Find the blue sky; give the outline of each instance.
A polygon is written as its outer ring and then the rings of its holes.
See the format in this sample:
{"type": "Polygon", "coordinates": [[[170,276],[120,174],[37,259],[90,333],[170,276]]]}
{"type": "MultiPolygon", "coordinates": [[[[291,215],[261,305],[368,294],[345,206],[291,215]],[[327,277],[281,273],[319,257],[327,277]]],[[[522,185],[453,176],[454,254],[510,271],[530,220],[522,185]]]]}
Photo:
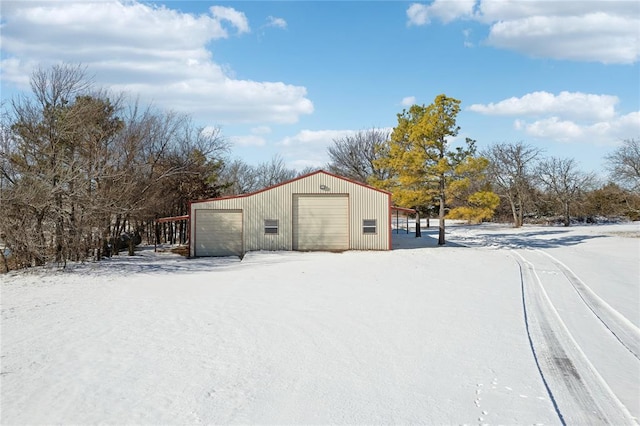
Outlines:
{"type": "Polygon", "coordinates": [[[327,162],[326,149],[333,139],[372,127],[391,128],[397,123],[396,115],[413,103],[428,104],[441,92],[462,101],[458,122],[462,129],[458,140],[473,137],[481,148],[497,142],[523,142],[542,148],[547,156],[574,157],[584,170],[601,172],[603,157],[627,138],[640,138],[640,1],[570,1],[438,0],[431,2],[370,1],[334,2],[281,1],[231,2],[187,1],[153,2],[121,1],[2,1],[1,56],[2,99],[8,99],[19,91],[28,91],[28,77],[34,67],[63,62],[84,64],[97,85],[136,96],[161,108],[189,113],[200,126],[219,126],[232,145],[229,156],[256,164],[280,155],[290,167],[321,166],[327,162]]]}

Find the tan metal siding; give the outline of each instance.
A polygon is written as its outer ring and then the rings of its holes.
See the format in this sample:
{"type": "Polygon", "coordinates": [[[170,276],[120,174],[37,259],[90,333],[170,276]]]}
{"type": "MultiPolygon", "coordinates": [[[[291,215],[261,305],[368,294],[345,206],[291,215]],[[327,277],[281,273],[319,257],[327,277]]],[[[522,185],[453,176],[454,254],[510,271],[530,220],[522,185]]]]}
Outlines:
{"type": "Polygon", "coordinates": [[[389,249],[389,198],[387,194],[373,191],[367,192],[356,191],[351,198],[350,226],[351,228],[351,248],[358,250],[385,250],[389,249]],[[363,234],[363,219],[376,219],[376,234],[363,234]]]}
{"type": "Polygon", "coordinates": [[[388,232],[389,208],[389,195],[355,183],[326,174],[320,173],[300,181],[296,193],[318,193],[329,194],[344,193],[349,195],[350,243],[350,249],[365,250],[388,250],[390,245],[388,232]],[[374,235],[362,235],[362,219],[377,219],[379,231],[374,235]]]}
{"type": "Polygon", "coordinates": [[[321,250],[340,251],[349,249],[349,200],[348,195],[317,194],[313,195],[293,195],[293,250],[321,250]]]}
{"type": "MultiPolygon", "coordinates": [[[[349,248],[359,250],[388,250],[390,246],[389,241],[389,195],[325,173],[318,173],[248,196],[205,201],[192,203],[192,219],[195,209],[238,209],[243,211],[243,237],[244,251],[265,250],[293,250],[293,202],[294,194],[335,194],[347,194],[349,201],[349,248]],[[264,235],[264,219],[279,219],[279,233],[275,235],[264,235]],[[362,235],[362,219],[377,219],[377,234],[362,235]]],[[[192,239],[194,233],[192,228],[192,239]]]]}
{"type": "Polygon", "coordinates": [[[247,250],[291,250],[291,201],[286,186],[281,186],[270,190],[253,195],[245,200],[246,222],[247,229],[251,231],[246,235],[246,242],[247,250]],[[276,219],[279,223],[279,227],[278,234],[265,234],[264,229],[264,219],[276,219]]]}
{"type": "Polygon", "coordinates": [[[197,209],[195,212],[195,256],[241,256],[243,253],[242,234],[242,212],[238,210],[225,210],[197,209]]]}

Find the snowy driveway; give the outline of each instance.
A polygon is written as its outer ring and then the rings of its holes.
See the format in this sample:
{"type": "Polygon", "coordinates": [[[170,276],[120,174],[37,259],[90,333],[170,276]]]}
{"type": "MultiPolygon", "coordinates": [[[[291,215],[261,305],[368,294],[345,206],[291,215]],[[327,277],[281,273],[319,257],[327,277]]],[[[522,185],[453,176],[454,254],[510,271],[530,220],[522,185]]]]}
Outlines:
{"type": "Polygon", "coordinates": [[[489,226],[473,229],[466,227],[454,228],[453,233],[468,246],[479,246],[510,250],[520,265],[528,331],[539,368],[562,421],[568,424],[628,424],[636,422],[640,414],[640,275],[640,227],[636,225],[594,226],[563,228],[505,230],[498,226],[489,226]]]}
{"type": "MultiPolygon", "coordinates": [[[[530,324],[525,322],[521,268],[525,264],[498,234],[511,232],[494,228],[452,227],[448,247],[437,248],[431,235],[417,241],[398,235],[397,244],[419,246],[390,252],[302,253],[251,253],[242,260],[188,259],[145,251],[143,255],[79,267],[69,272],[13,274],[2,278],[1,377],[1,423],[6,424],[43,423],[85,423],[194,424],[198,423],[359,424],[561,424],[561,399],[549,393],[532,348],[530,324]]],[[[630,398],[639,390],[628,378],[640,377],[639,363],[594,362],[595,354],[610,350],[595,343],[589,353],[584,347],[590,337],[576,337],[580,322],[571,313],[573,300],[542,282],[573,339],[599,372],[606,364],[614,404],[622,400],[633,415],[639,415],[630,398]]],[[[585,268],[586,276],[597,276],[600,266],[640,259],[639,251],[626,254],[589,245],[596,241],[614,245],[639,239],[604,237],[544,248],[573,269],[585,268]],[[584,266],[572,251],[582,246],[612,260],[584,266]]],[[[638,300],[637,272],[630,263],[616,278],[621,291],[586,283],[618,312],[633,317],[633,296],[638,300]]],[[[531,264],[543,267],[524,250],[515,246],[531,264]]],[[[602,394],[589,395],[601,402],[602,394]]]]}

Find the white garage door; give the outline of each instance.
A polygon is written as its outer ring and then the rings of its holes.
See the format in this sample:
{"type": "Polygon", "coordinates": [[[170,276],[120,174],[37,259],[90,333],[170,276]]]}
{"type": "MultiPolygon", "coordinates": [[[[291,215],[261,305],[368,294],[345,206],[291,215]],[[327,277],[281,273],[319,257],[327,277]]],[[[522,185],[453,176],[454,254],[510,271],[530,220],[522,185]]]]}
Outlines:
{"type": "Polygon", "coordinates": [[[349,246],[348,195],[335,196],[295,195],[293,206],[294,227],[293,232],[293,250],[319,250],[336,251],[347,250],[349,246]]]}
{"type": "Polygon", "coordinates": [[[195,256],[242,256],[242,210],[221,210],[197,209],[195,212],[195,256]]]}

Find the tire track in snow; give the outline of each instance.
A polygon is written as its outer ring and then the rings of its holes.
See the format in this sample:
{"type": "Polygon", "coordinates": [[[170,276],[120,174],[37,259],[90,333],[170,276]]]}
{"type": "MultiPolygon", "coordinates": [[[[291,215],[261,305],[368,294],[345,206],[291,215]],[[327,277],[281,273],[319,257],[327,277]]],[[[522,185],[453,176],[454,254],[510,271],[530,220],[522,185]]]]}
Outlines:
{"type": "Polygon", "coordinates": [[[575,341],[555,309],[542,284],[533,264],[525,259],[520,253],[513,250],[520,268],[525,321],[528,335],[535,360],[545,386],[562,424],[636,424],[627,409],[617,398],[587,358],[575,341]]]}
{"type": "Polygon", "coordinates": [[[569,268],[559,260],[553,256],[542,250],[535,250],[550,258],[552,261],[560,270],[571,284],[582,300],[594,314],[625,348],[631,352],[640,361],[640,330],[634,324],[604,301],[569,268]]]}

